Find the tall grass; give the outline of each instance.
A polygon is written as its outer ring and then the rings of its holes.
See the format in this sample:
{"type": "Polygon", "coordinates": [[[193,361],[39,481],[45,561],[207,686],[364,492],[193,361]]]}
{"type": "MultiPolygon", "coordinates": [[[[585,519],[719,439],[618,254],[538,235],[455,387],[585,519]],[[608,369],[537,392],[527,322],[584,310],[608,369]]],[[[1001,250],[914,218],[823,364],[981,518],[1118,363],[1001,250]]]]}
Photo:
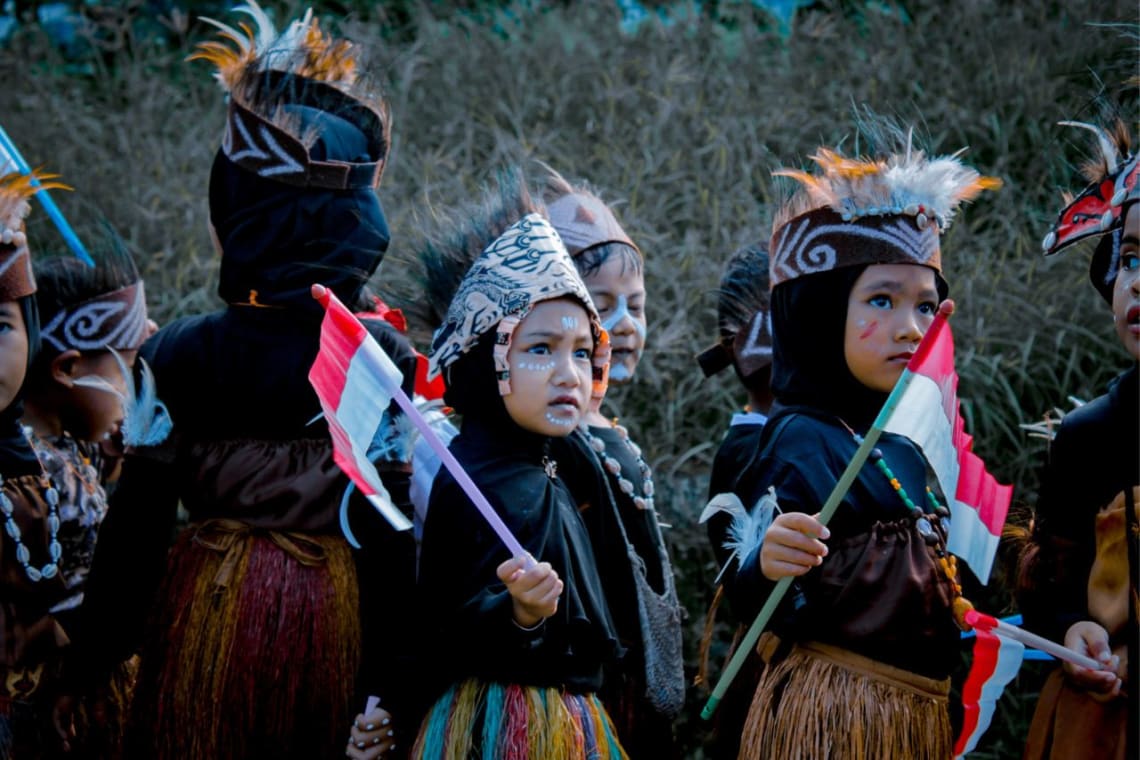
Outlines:
{"type": "MultiPolygon", "coordinates": [[[[766,238],[771,202],[783,191],[768,175],[777,166],[799,163],[817,145],[850,141],[852,104],[865,104],[910,123],[940,153],[970,146],[966,161],[1005,180],[1005,189],[965,210],[946,237],[944,259],[955,299],[961,393],[978,449],[1001,478],[1016,484],[1019,503],[1034,501],[1042,447],[1017,428],[1073,394],[1091,398],[1124,363],[1105,308],[1087,282],[1085,251],[1043,260],[1038,244],[1060,203],[1060,191],[1080,185],[1073,166],[1086,155],[1084,136],[1054,125],[1059,119],[1094,118],[1090,97],[1100,89],[1136,124],[1136,95],[1119,84],[1135,73],[1136,6],[1127,1],[915,2],[902,13],[801,11],[787,41],[750,17],[748,4],[720,3],[733,11],[733,24],[692,18],[667,27],[648,23],[633,37],[620,33],[617,10],[602,2],[513,9],[483,21],[415,6],[399,35],[373,17],[336,20],[370,52],[394,113],[394,152],[380,192],[395,236],[377,285],[393,301],[415,297],[408,266],[433,208],[448,208],[473,194],[502,164],[539,159],[601,188],[648,257],[650,347],[634,386],[611,393],[610,410],[630,423],[654,468],[688,621],[690,652],[694,652],[715,571],[712,555],[695,523],[718,439],[742,394],[730,376],[704,380],[691,357],[715,337],[713,291],[723,258],[742,243],[766,238]]],[[[75,76],[40,37],[29,31],[0,54],[0,120],[32,163],[60,172],[78,191],[58,200],[83,235],[94,235],[99,216],[112,220],[137,253],[157,320],[213,308],[216,261],[206,231],[205,177],[220,135],[224,104],[206,66],[182,63],[187,46],[136,43],[94,61],[96,76],[75,76]]],[[[1040,673],[1027,667],[978,756],[1016,757],[1040,673]]],[[[689,756],[699,757],[704,728],[689,710],[679,728],[689,756]]],[[[38,213],[29,230],[38,249],[59,248],[58,240],[38,213]]],[[[990,590],[983,601],[996,612],[1008,599],[990,590]]]]}

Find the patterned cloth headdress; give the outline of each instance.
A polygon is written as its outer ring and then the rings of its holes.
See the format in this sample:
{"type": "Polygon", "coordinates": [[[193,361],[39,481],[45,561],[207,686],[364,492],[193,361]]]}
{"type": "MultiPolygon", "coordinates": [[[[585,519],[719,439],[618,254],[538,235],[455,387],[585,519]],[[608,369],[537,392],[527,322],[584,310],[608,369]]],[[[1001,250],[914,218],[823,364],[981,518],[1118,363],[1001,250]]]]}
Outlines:
{"type": "Polygon", "coordinates": [[[254,0],[235,9],[253,18],[253,28],[242,22],[238,29],[211,19],[202,19],[221,29],[223,41],[202,43],[191,59],[203,59],[217,65],[216,77],[230,98],[222,150],[231,161],[258,176],[294,186],[339,190],[378,186],[387,160],[390,137],[389,112],[383,100],[365,89],[353,44],[324,34],[310,9],[302,19],[293,22],[279,35],[270,19],[254,0]],[[321,160],[310,155],[314,130],[302,128],[295,109],[306,107],[344,118],[358,128],[368,139],[366,154],[353,160],[321,160]]]}
{"type": "Polygon", "coordinates": [[[880,158],[849,158],[832,149],[821,148],[810,158],[823,170],[818,175],[791,169],[777,170],[773,175],[791,177],[802,184],[802,190],[777,214],[770,246],[772,287],[802,276],[846,266],[877,264],[922,264],[941,272],[940,234],[948,228],[960,203],[976,198],[983,190],[995,190],[1001,186],[999,178],[985,177],[960,162],[957,154],[928,159],[923,151],[913,148],[909,133],[904,151],[880,158]]]}
{"type": "Polygon", "coordinates": [[[1082,167],[1085,177],[1092,183],[1061,210],[1053,226],[1042,242],[1045,255],[1052,255],[1077,242],[1091,236],[1109,233],[1098,245],[1090,265],[1090,278],[1100,294],[1111,304],[1113,287],[1120,265],[1119,254],[1126,207],[1140,199],[1140,156],[1131,153],[1129,134],[1124,122],[1118,120],[1112,133],[1096,125],[1077,122],[1059,122],[1064,125],[1090,130],[1096,136],[1100,156],[1082,167]]]}
{"type": "Polygon", "coordinates": [[[36,289],[25,229],[25,219],[30,211],[30,198],[41,189],[71,189],[62,183],[51,181],[59,175],[33,173],[29,175],[11,173],[0,175],[0,301],[11,301],[33,294],[36,289]]]}
{"type": "Polygon", "coordinates": [[[511,391],[509,366],[506,359],[515,329],[538,302],[570,296],[581,303],[587,312],[595,339],[592,401],[598,405],[606,390],[609,355],[608,340],[589,295],[557,231],[546,218],[540,205],[530,198],[520,174],[512,172],[500,180],[498,204],[488,204],[482,219],[473,217],[446,243],[428,247],[423,256],[427,272],[426,295],[440,325],[434,333],[429,354],[429,379],[443,373],[493,328],[496,332],[493,354],[499,393],[507,396],[511,391]]]}
{"type": "Polygon", "coordinates": [[[717,319],[720,338],[713,346],[698,354],[697,360],[705,376],[710,377],[728,367],[734,365],[742,380],[747,381],[772,363],[772,332],[769,305],[769,256],[762,246],[749,245],[737,250],[725,264],[717,294],[717,319]]]}
{"type": "Polygon", "coordinates": [[[548,172],[545,191],[548,215],[550,222],[558,232],[571,256],[576,258],[585,251],[609,243],[619,243],[627,245],[640,253],[638,248],[622,227],[610,208],[597,196],[584,187],[574,187],[557,172],[546,166],[548,172]]]}
{"type": "Polygon", "coordinates": [[[95,251],[94,266],[90,266],[72,257],[48,258],[34,268],[41,287],[37,297],[42,322],[41,335],[44,352],[53,356],[66,351],[94,352],[107,350],[126,351],[139,349],[148,336],[148,318],[144,285],[131,257],[117,236],[108,231],[110,239],[104,251],[95,251]]]}

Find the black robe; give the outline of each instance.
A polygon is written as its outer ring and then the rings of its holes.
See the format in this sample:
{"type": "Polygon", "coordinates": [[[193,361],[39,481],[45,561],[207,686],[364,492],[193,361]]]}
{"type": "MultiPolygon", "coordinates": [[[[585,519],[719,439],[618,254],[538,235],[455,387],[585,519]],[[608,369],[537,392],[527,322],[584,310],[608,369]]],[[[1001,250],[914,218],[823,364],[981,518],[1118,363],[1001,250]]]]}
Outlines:
{"type": "Polygon", "coordinates": [[[418,588],[423,628],[421,662],[431,701],[451,684],[470,678],[528,686],[562,688],[578,694],[596,692],[602,685],[603,666],[617,658],[619,648],[587,530],[570,493],[559,476],[547,474],[547,439],[526,433],[505,419],[492,426],[483,418],[466,418],[462,431],[450,444],[451,451],[522,545],[536,560],[550,563],[565,585],[556,614],[531,631],[523,630],[513,620],[511,598],[495,569],[511,555],[450,474],[442,468],[433,485],[423,537],[418,588]]]}

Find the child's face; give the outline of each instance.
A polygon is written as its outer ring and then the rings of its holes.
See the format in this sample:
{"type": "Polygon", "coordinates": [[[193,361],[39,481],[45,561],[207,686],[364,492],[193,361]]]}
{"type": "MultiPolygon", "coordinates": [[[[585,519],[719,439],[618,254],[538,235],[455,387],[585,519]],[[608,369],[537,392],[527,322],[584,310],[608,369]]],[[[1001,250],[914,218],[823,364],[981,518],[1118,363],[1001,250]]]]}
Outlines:
{"type": "Polygon", "coordinates": [[[1129,208],[1126,215],[1120,250],[1120,269],[1115,280],[1112,305],[1116,332],[1126,350],[1135,359],[1140,360],[1140,202],[1134,202],[1129,208]]]}
{"type": "Polygon", "coordinates": [[[849,298],[844,344],[846,362],[852,374],[860,383],[875,391],[890,392],[933,321],[939,304],[934,270],[918,265],[892,264],[868,266],[853,285],[849,298]]]}
{"type": "Polygon", "coordinates": [[[587,313],[581,305],[568,298],[540,302],[517,326],[507,356],[510,369],[511,393],[503,397],[507,412],[519,426],[531,432],[554,437],[562,437],[571,433],[584,415],[591,395],[593,340],[587,313]]]}
{"type": "MultiPolygon", "coordinates": [[[[123,420],[124,414],[122,402],[115,394],[103,389],[73,385],[70,389],[71,401],[70,418],[64,421],[67,430],[79,440],[92,441],[103,441],[116,431],[123,420]]],[[[81,354],[73,361],[72,377],[96,376],[106,380],[117,392],[126,394],[126,383],[118,364],[109,350],[97,353],[81,354]]],[[[134,350],[123,350],[118,353],[129,369],[133,368],[138,352],[134,350]]]]}
{"type": "Polygon", "coordinates": [[[0,302],[0,411],[8,409],[24,382],[28,360],[28,335],[20,306],[17,301],[0,302]]]}
{"type": "Polygon", "coordinates": [[[624,253],[611,254],[599,268],[584,280],[604,327],[609,332],[612,350],[609,379],[612,383],[623,384],[631,381],[643,352],[646,340],[645,292],[643,272],[633,265],[624,253]]]}

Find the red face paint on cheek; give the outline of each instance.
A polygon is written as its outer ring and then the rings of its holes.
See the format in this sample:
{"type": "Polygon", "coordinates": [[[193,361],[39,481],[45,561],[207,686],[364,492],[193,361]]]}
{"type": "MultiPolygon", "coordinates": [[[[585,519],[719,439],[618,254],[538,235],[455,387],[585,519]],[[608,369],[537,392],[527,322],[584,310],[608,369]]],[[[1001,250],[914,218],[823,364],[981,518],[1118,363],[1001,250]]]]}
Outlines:
{"type": "Polygon", "coordinates": [[[859,340],[865,340],[873,334],[877,330],[878,326],[877,320],[871,322],[864,331],[859,336],[859,340]]]}

